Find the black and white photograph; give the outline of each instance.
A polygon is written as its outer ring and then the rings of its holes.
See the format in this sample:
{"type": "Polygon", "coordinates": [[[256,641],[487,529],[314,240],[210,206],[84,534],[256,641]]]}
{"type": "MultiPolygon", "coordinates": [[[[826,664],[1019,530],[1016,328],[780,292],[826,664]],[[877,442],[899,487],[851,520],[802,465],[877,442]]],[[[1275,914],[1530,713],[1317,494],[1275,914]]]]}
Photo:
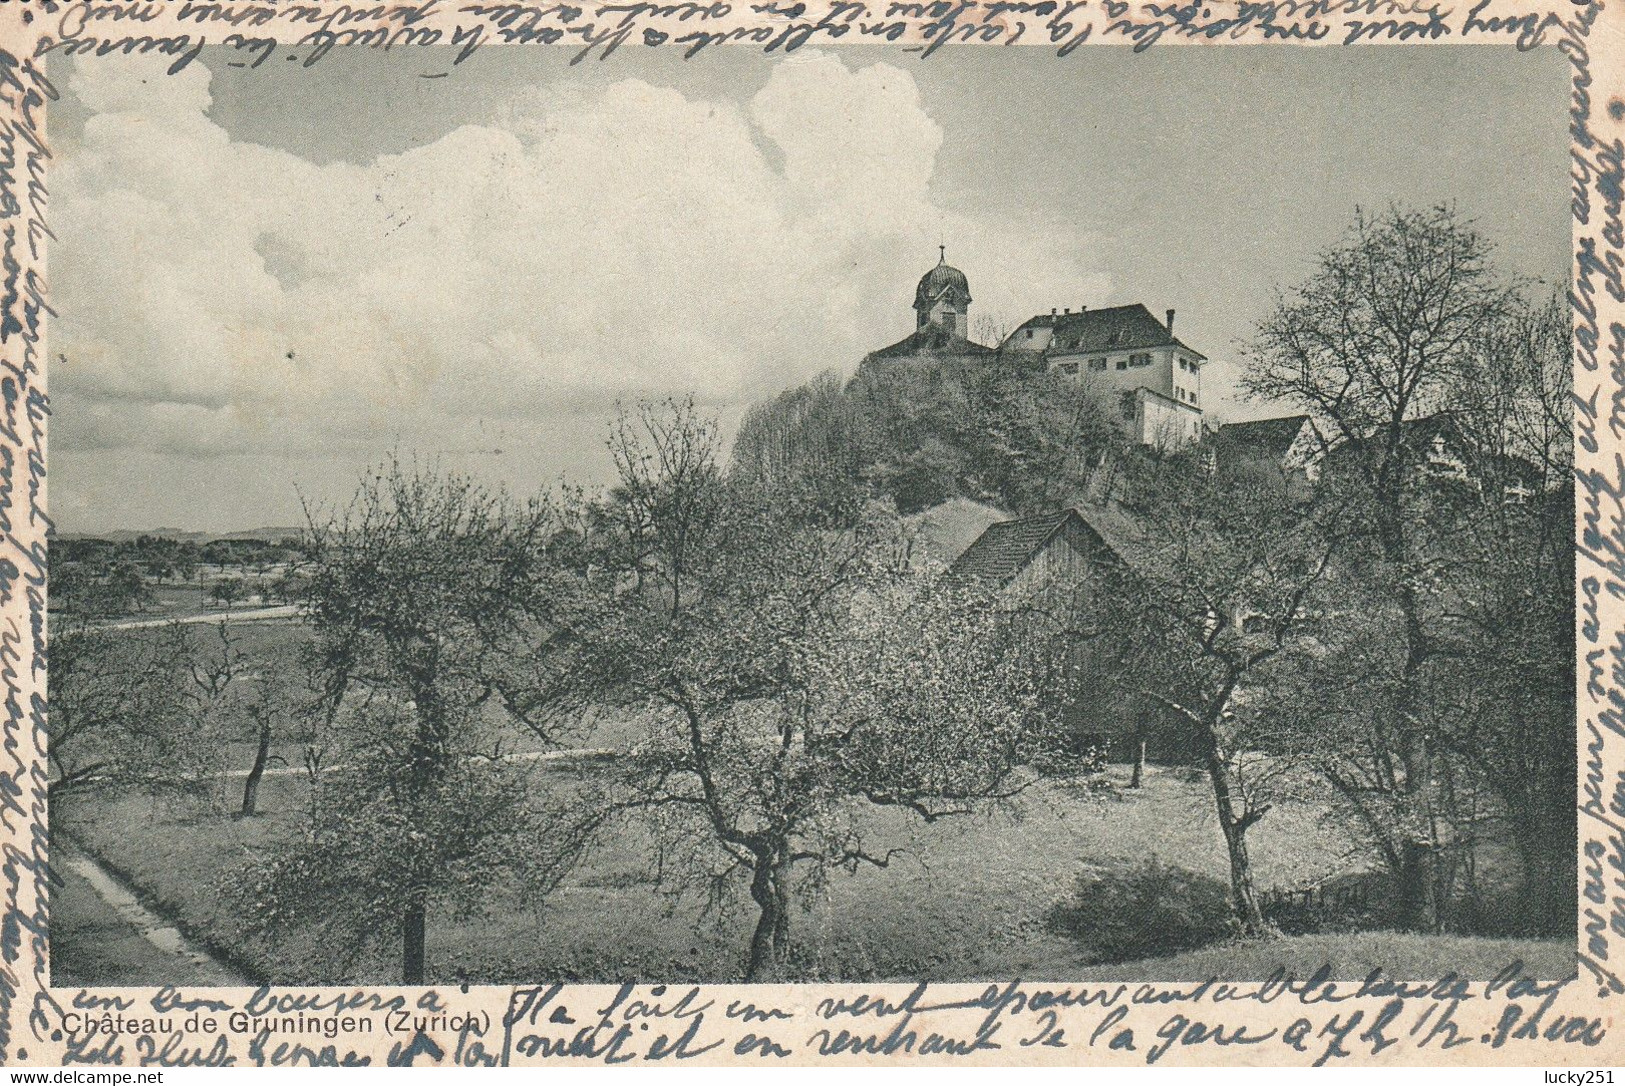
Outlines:
{"type": "Polygon", "coordinates": [[[1550,42],[1534,47],[1203,48],[919,51],[843,46],[646,51],[572,65],[566,51],[333,48],[308,67],[210,45],[191,58],[50,53],[51,230],[49,703],[50,972],[53,986],[973,982],[1018,977],[1074,981],[1409,977],[1575,976],[1578,879],[1570,61],[1550,42]]]}

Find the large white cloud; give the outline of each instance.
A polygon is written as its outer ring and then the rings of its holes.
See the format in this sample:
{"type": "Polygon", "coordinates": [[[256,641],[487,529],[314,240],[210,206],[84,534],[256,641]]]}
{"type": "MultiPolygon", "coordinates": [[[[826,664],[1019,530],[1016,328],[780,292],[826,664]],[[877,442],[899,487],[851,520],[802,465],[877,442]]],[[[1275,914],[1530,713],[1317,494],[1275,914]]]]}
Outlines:
{"type": "Polygon", "coordinates": [[[208,118],[210,72],[197,62],[175,78],[138,59],[77,59],[68,86],[90,114],[80,144],[65,155],[52,181],[58,236],[50,259],[63,365],[52,373],[58,447],[208,455],[287,449],[292,428],[302,451],[369,450],[400,439],[428,444],[481,418],[540,420],[568,405],[600,405],[618,396],[691,391],[716,404],[767,395],[830,367],[841,368],[907,331],[912,287],[943,235],[979,298],[1007,311],[1099,296],[1106,285],[1076,241],[1025,224],[984,220],[936,206],[930,182],[943,135],[909,74],[884,63],[853,70],[834,56],[804,53],[782,61],[750,101],[697,101],[633,78],[596,90],[537,93],[512,102],[497,125],[461,128],[398,156],[326,165],[235,139],[208,118]]]}

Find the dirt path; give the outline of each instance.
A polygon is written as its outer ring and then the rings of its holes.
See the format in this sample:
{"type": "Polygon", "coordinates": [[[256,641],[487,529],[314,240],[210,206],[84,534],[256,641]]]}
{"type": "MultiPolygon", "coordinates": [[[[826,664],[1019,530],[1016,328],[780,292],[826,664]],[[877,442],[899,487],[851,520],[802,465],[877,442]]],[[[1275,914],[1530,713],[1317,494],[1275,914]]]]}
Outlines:
{"type": "Polygon", "coordinates": [[[224,610],[218,612],[178,617],[139,619],[128,619],[96,626],[96,630],[123,630],[164,627],[173,624],[214,624],[225,620],[234,623],[279,620],[297,618],[301,612],[296,605],[279,605],[238,611],[224,610]]]}
{"type": "MultiPolygon", "coordinates": [[[[615,761],[622,753],[613,749],[575,748],[566,750],[521,752],[504,755],[505,760],[516,764],[570,765],[581,763],[599,763],[615,761]]],[[[281,765],[268,768],[261,775],[265,778],[292,777],[305,776],[308,771],[304,766],[281,765]]],[[[239,780],[246,778],[250,771],[246,769],[230,769],[214,774],[218,779],[239,780]]],[[[349,764],[339,763],[321,767],[324,773],[351,769],[349,764]]],[[[470,761],[480,763],[489,761],[483,756],[470,756],[470,761]]]]}
{"type": "Polygon", "coordinates": [[[171,922],[144,906],[126,883],[82,850],[57,840],[55,862],[63,883],[52,895],[52,974],[54,985],[167,984],[201,986],[253,986],[253,981],[186,938],[171,922]]]}

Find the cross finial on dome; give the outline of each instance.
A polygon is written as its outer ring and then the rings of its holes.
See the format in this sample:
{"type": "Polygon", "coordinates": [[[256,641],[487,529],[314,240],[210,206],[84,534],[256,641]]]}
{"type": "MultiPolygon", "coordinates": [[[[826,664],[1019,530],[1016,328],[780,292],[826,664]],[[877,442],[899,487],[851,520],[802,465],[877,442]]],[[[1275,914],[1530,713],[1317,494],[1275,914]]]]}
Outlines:
{"type": "Polygon", "coordinates": [[[964,273],[946,263],[946,245],[939,244],[939,263],[924,274],[917,285],[914,304],[919,328],[923,329],[929,324],[936,324],[960,338],[968,336],[966,315],[971,299],[969,285],[964,273]]]}

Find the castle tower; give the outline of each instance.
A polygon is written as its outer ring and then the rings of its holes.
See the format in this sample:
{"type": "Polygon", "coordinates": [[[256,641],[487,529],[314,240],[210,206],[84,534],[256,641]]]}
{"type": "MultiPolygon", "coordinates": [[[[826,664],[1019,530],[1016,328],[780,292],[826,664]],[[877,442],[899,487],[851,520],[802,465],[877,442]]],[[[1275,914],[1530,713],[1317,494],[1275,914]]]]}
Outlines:
{"type": "Polygon", "coordinates": [[[914,305],[917,315],[917,329],[922,331],[933,324],[958,340],[968,338],[968,309],[971,299],[966,275],[945,263],[945,246],[940,246],[939,264],[922,277],[917,287],[914,305]]]}

